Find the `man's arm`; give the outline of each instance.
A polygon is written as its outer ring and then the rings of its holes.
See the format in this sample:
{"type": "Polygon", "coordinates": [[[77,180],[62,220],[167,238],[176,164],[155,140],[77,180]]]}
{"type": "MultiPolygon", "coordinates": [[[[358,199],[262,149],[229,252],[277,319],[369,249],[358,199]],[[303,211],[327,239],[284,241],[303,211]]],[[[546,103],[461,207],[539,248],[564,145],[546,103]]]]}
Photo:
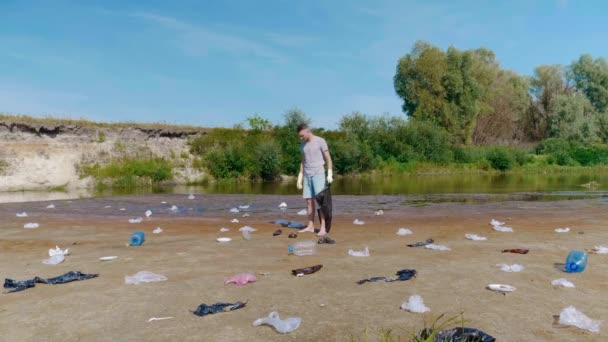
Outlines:
{"type": "Polygon", "coordinates": [[[322,152],[327,165],[327,180],[328,184],[331,184],[333,181],[333,173],[332,168],[333,170],[333,164],[329,150],[328,149],[322,152]]]}

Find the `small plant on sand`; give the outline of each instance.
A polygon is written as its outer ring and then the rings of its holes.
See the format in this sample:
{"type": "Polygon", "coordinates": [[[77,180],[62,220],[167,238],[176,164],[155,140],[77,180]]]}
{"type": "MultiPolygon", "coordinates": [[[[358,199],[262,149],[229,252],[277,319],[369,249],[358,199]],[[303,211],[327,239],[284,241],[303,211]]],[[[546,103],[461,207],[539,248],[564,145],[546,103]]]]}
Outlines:
{"type": "Polygon", "coordinates": [[[393,342],[403,342],[407,341],[412,342],[433,342],[438,333],[445,329],[455,327],[457,322],[459,327],[464,327],[465,322],[463,312],[460,313],[460,314],[444,319],[445,313],[440,315],[434,319],[429,328],[425,320],[424,324],[424,328],[417,331],[412,332],[409,337],[405,337],[403,338],[395,333],[393,329],[383,328],[379,329],[371,339],[369,335],[370,329],[366,328],[363,333],[363,336],[356,340],[351,334],[350,342],[366,342],[370,341],[393,342]]]}
{"type": "Polygon", "coordinates": [[[6,161],[2,160],[0,160],[0,175],[4,174],[4,173],[8,167],[8,163],[6,161]]]}

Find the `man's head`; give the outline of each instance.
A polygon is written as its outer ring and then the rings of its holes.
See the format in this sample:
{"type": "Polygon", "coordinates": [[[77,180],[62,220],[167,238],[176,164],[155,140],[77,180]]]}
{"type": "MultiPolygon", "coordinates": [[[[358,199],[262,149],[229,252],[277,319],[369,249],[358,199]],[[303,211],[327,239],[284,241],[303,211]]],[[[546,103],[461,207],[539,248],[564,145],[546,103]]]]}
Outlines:
{"type": "Polygon", "coordinates": [[[297,129],[297,133],[300,139],[301,140],[307,142],[311,139],[313,135],[311,130],[310,129],[307,124],[301,123],[303,124],[298,125],[297,129]]]}

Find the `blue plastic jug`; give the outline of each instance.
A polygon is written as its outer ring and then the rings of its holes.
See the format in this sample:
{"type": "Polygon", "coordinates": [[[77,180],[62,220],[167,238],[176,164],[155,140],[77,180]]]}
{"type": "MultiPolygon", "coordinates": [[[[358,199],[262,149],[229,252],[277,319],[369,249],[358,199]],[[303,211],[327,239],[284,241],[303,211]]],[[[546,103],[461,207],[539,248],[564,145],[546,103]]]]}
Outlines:
{"type": "Polygon", "coordinates": [[[575,272],[582,272],[585,268],[587,264],[587,255],[585,252],[578,250],[573,250],[568,254],[565,264],[565,271],[570,273],[575,272]]]}
{"type": "Polygon", "coordinates": [[[133,246],[138,246],[142,245],[145,241],[145,236],[144,232],[140,231],[139,231],[132,233],[130,240],[130,245],[133,246]]]}

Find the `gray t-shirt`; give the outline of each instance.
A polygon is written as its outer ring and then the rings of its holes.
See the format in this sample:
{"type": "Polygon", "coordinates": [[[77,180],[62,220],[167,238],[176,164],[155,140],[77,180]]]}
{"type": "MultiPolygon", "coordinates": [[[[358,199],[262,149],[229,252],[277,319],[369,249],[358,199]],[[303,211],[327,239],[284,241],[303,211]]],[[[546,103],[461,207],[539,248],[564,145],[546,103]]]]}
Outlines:
{"type": "Polygon", "coordinates": [[[324,166],[325,162],[323,152],[328,151],[328,146],[325,140],[320,137],[315,136],[308,142],[302,142],[301,149],[303,156],[304,175],[309,176],[313,176],[323,174],[326,172],[324,166]]]}

